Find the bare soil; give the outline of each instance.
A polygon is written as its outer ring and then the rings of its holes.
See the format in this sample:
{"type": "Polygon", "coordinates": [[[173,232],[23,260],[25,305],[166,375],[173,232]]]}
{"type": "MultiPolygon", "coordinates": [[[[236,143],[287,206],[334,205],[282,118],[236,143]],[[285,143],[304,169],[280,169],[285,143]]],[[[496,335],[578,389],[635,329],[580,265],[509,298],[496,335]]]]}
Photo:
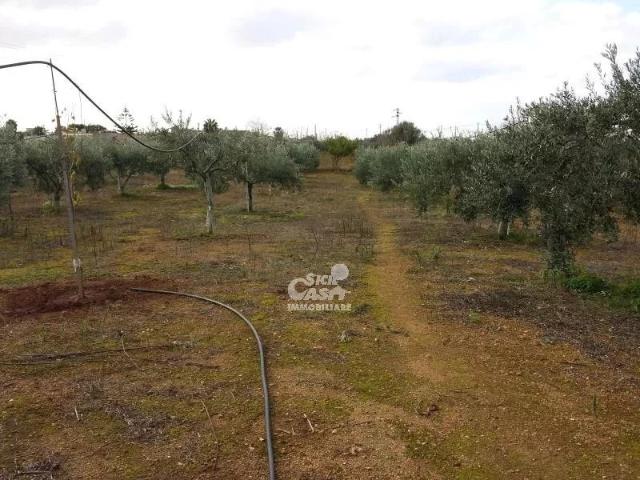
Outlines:
{"type": "MultiPolygon", "coordinates": [[[[15,319],[19,319],[25,316],[53,312],[68,311],[116,301],[125,301],[135,293],[131,291],[132,287],[152,288],[159,284],[158,280],[154,280],[146,276],[134,276],[134,278],[84,281],[84,295],[80,297],[78,284],[74,282],[55,283],[51,282],[22,287],[0,289],[0,293],[4,300],[2,315],[15,319]]],[[[166,288],[166,283],[161,284],[166,288]]]]}

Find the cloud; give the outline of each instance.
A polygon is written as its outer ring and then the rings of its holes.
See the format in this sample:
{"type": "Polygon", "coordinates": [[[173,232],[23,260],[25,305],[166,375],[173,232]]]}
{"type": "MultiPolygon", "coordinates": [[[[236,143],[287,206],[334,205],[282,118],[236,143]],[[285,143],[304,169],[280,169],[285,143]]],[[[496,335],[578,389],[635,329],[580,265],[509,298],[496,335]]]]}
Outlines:
{"type": "Polygon", "coordinates": [[[86,31],[80,34],[81,41],[91,45],[108,44],[117,42],[123,39],[127,34],[127,29],[121,22],[113,21],[94,30],[86,31]]]}
{"type": "Polygon", "coordinates": [[[0,5],[6,4],[7,5],[12,4],[19,5],[22,7],[27,6],[37,8],[45,8],[68,7],[75,7],[73,8],[88,6],[96,4],[100,0],[18,0],[0,0],[0,5]]]}
{"type": "Polygon", "coordinates": [[[462,62],[447,62],[427,63],[422,66],[417,75],[417,80],[428,81],[462,83],[476,81],[491,76],[508,73],[513,73],[519,69],[511,66],[499,66],[481,63],[462,62]]]}
{"type": "Polygon", "coordinates": [[[430,47],[466,46],[483,42],[498,42],[507,41],[521,37],[526,33],[530,31],[532,27],[531,22],[526,22],[519,18],[515,17],[510,17],[500,21],[481,22],[478,24],[468,25],[464,25],[449,23],[427,23],[421,26],[422,34],[422,43],[430,47]]]}
{"type": "Polygon", "coordinates": [[[478,41],[481,37],[481,30],[473,27],[463,28],[455,25],[435,24],[426,26],[423,36],[423,42],[427,45],[437,47],[441,46],[464,45],[478,41]]]}
{"type": "Polygon", "coordinates": [[[82,30],[60,26],[25,24],[17,23],[6,18],[0,18],[0,45],[21,48],[32,46],[45,45],[51,42],[58,41],[83,45],[100,45],[108,43],[114,43],[126,36],[126,29],[123,24],[116,22],[109,23],[92,30],[82,30]]]}
{"type": "Polygon", "coordinates": [[[235,29],[235,37],[241,44],[252,46],[265,46],[278,44],[292,39],[299,33],[313,28],[317,25],[317,21],[312,17],[300,13],[283,10],[275,9],[260,13],[254,16],[244,19],[240,25],[235,29]]]}

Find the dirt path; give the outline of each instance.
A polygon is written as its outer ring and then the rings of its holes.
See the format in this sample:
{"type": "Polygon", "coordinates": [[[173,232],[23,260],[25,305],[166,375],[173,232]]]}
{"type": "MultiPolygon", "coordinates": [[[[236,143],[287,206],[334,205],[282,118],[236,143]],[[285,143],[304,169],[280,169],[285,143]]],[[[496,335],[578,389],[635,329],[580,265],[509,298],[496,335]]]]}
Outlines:
{"type": "Polygon", "coordinates": [[[412,275],[415,263],[399,245],[399,220],[408,214],[405,207],[381,199],[376,192],[363,191],[358,200],[374,225],[376,240],[375,262],[369,267],[368,282],[378,299],[377,311],[393,328],[408,333],[397,339],[398,349],[411,383],[408,393],[420,416],[407,437],[407,453],[425,464],[431,473],[423,478],[535,478],[638,478],[638,437],[633,433],[636,414],[629,415],[638,404],[631,391],[624,391],[624,375],[590,359],[568,344],[548,345],[540,340],[544,334],[531,325],[508,316],[478,319],[466,311],[446,311],[440,299],[445,290],[433,274],[412,275]],[[421,420],[433,410],[425,425],[421,420]]]}

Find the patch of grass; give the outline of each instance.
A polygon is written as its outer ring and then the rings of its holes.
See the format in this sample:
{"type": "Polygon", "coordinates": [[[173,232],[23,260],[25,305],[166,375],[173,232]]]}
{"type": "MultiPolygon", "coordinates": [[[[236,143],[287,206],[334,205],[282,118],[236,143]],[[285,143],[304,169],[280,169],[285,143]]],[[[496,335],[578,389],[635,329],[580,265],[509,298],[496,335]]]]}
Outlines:
{"type": "Polygon", "coordinates": [[[629,308],[636,312],[640,312],[640,280],[633,280],[623,284],[614,286],[611,292],[611,301],[610,299],[611,305],[629,308]]]}
{"type": "Polygon", "coordinates": [[[164,183],[166,184],[158,184],[156,188],[156,189],[161,191],[172,190],[196,190],[199,188],[198,185],[194,184],[182,184],[176,185],[168,184],[164,183]]]}
{"type": "Polygon", "coordinates": [[[461,480],[497,479],[502,477],[490,467],[475,465],[465,465],[461,459],[467,458],[476,448],[469,435],[463,430],[441,438],[432,430],[422,427],[416,427],[403,422],[395,422],[396,433],[405,441],[405,455],[410,458],[418,460],[425,460],[434,465],[442,472],[446,472],[446,478],[461,480]]]}
{"type": "Polygon", "coordinates": [[[606,292],[609,290],[609,284],[604,280],[596,275],[585,272],[566,278],[565,283],[566,287],[576,292],[592,294],[606,292]]]}
{"type": "Polygon", "coordinates": [[[536,246],[541,244],[540,236],[536,232],[529,230],[514,230],[516,231],[511,231],[506,239],[506,241],[513,243],[520,244],[528,246],[536,246]]]}
{"type": "Polygon", "coordinates": [[[405,442],[405,455],[410,458],[417,459],[423,459],[430,460],[435,463],[440,463],[445,459],[442,459],[438,452],[436,438],[433,432],[424,428],[415,429],[403,422],[397,422],[395,426],[398,433],[405,442]]]}
{"type": "Polygon", "coordinates": [[[479,325],[481,323],[482,319],[480,313],[476,311],[472,310],[471,309],[468,313],[468,322],[475,325],[479,325]]]}
{"type": "Polygon", "coordinates": [[[640,312],[640,280],[635,279],[625,283],[617,284],[606,280],[594,274],[583,272],[572,276],[564,278],[563,282],[566,288],[578,293],[588,295],[598,295],[605,296],[611,306],[619,308],[627,308],[636,312],[640,312]]]}
{"type": "Polygon", "coordinates": [[[423,269],[426,268],[430,265],[438,262],[442,255],[442,248],[437,245],[428,250],[415,250],[413,253],[418,267],[423,269]]]}
{"type": "Polygon", "coordinates": [[[352,380],[356,390],[366,397],[376,400],[390,400],[394,403],[399,403],[404,395],[406,390],[411,383],[408,379],[402,377],[402,373],[385,370],[381,368],[372,368],[368,363],[360,368],[353,366],[354,376],[352,380]]]}
{"type": "Polygon", "coordinates": [[[352,309],[350,313],[353,315],[363,315],[369,313],[371,309],[372,308],[370,304],[365,302],[366,303],[360,303],[353,306],[352,309]]]}

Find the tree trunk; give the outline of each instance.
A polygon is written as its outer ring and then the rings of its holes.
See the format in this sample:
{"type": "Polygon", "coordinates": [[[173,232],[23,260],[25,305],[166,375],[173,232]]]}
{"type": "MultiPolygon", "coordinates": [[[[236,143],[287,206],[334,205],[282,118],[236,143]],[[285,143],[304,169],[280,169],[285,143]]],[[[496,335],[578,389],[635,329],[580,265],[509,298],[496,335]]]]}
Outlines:
{"type": "Polygon", "coordinates": [[[204,182],[204,187],[207,204],[206,221],[205,225],[207,233],[212,234],[214,228],[215,220],[213,216],[214,198],[213,186],[211,180],[211,178],[207,176],[204,182]]]}
{"type": "Polygon", "coordinates": [[[246,205],[248,213],[253,211],[253,183],[247,182],[246,183],[246,205]]]}
{"type": "Polygon", "coordinates": [[[11,193],[9,190],[7,197],[7,203],[10,221],[12,225],[14,222],[14,215],[11,198],[11,193]]]}
{"type": "Polygon", "coordinates": [[[116,174],[117,187],[117,191],[119,195],[123,195],[124,193],[124,187],[120,174],[118,174],[120,173],[116,174]]]}
{"type": "Polygon", "coordinates": [[[504,240],[509,237],[511,226],[511,222],[512,224],[511,218],[503,218],[499,223],[498,228],[499,239],[504,240]]]}
{"type": "Polygon", "coordinates": [[[53,195],[53,205],[55,210],[59,210],[60,208],[61,193],[58,191],[56,191],[53,195]]]}
{"type": "Polygon", "coordinates": [[[164,187],[165,186],[166,186],[165,180],[166,174],[164,172],[160,174],[160,185],[164,187]]]}
{"type": "Polygon", "coordinates": [[[554,271],[559,271],[570,276],[574,269],[574,259],[573,254],[566,236],[558,232],[548,231],[547,229],[547,264],[548,270],[554,271]]]}
{"type": "Polygon", "coordinates": [[[498,234],[500,239],[503,240],[507,238],[509,221],[505,219],[501,219],[499,223],[498,228],[498,234]]]}

